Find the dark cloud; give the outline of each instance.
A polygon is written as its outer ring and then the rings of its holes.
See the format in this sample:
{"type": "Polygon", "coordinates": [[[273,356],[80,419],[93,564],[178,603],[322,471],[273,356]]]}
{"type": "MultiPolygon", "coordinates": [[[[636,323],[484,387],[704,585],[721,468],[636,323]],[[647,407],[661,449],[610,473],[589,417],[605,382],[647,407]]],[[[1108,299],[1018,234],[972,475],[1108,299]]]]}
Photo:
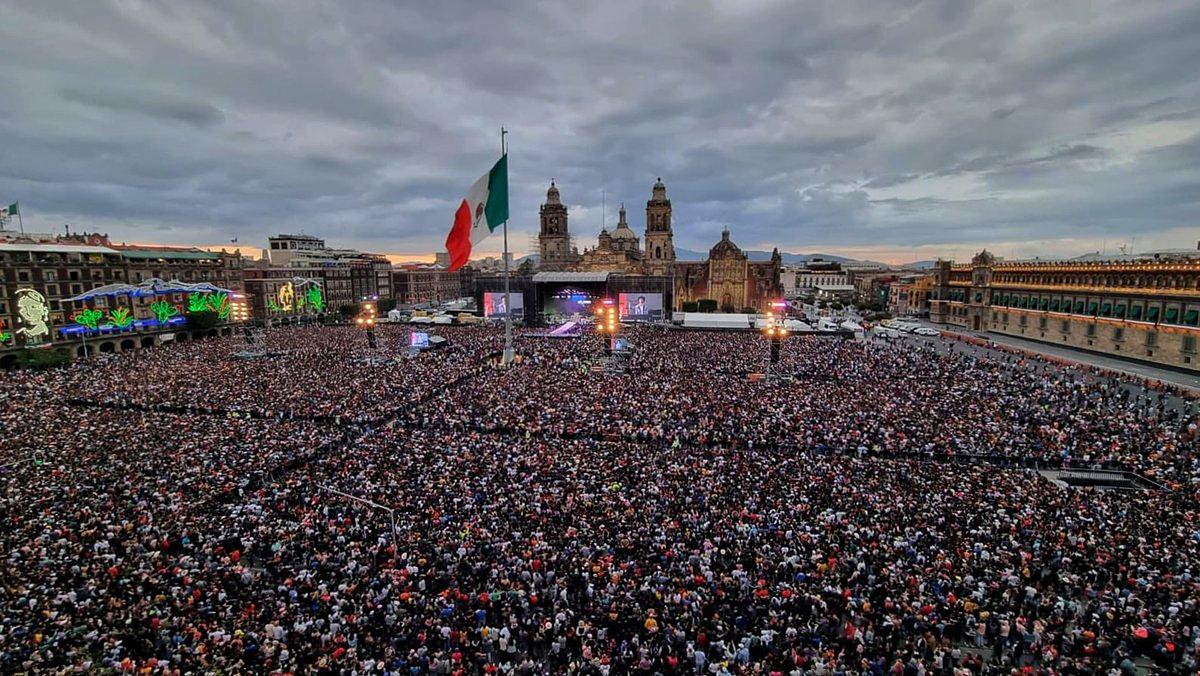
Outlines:
{"type": "Polygon", "coordinates": [[[1180,228],[1196,225],[1196,185],[1200,184],[1200,86],[1189,65],[1200,61],[1200,4],[1175,0],[1157,3],[1081,0],[1025,5],[1001,1],[903,0],[795,4],[782,1],[548,4],[528,0],[419,3],[367,0],[354,6],[320,0],[272,7],[264,3],[50,0],[6,5],[0,42],[0,199],[21,199],[29,228],[94,227],[128,240],[256,242],[283,228],[323,233],[340,244],[384,251],[432,251],[440,247],[454,203],[497,154],[499,126],[511,128],[513,240],[527,243],[550,176],[557,177],[582,245],[600,229],[600,193],[627,204],[636,229],[654,177],[663,176],[674,200],[679,246],[706,251],[727,224],[741,246],[792,250],[1038,242],[1042,253],[1069,253],[1083,242],[1135,233],[1140,241],[1173,247],[1180,228]]]}

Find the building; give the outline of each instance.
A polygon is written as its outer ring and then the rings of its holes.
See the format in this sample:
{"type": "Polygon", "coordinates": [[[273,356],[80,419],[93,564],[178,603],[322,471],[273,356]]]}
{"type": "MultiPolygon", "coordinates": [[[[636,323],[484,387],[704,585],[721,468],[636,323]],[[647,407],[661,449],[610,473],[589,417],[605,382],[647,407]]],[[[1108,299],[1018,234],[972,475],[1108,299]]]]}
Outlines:
{"type": "Polygon", "coordinates": [[[785,298],[793,299],[814,294],[817,286],[840,286],[849,284],[848,277],[839,262],[814,259],[801,266],[788,266],[781,269],[780,276],[780,284],[785,298]]]}
{"type": "Polygon", "coordinates": [[[575,269],[582,271],[602,271],[629,274],[639,274],[644,271],[643,256],[639,243],[639,239],[626,221],[626,211],[623,203],[619,210],[619,222],[612,234],[602,228],[596,247],[584,251],[575,269]]]}
{"type": "Polygon", "coordinates": [[[898,276],[897,280],[888,285],[888,294],[887,311],[895,316],[927,316],[929,312],[929,299],[934,287],[934,276],[926,274],[910,274],[898,276]]]}
{"type": "Polygon", "coordinates": [[[436,266],[430,267],[408,266],[393,271],[393,289],[398,303],[412,305],[430,303],[440,303],[471,296],[476,272],[471,267],[464,267],[452,272],[436,266]]]}
{"type": "Polygon", "coordinates": [[[0,231],[0,348],[66,342],[73,355],[84,346],[64,337],[64,330],[76,326],[79,313],[88,310],[99,313],[101,323],[109,322],[116,311],[123,311],[129,323],[127,330],[109,331],[110,339],[97,340],[94,350],[110,352],[139,348],[156,341],[154,335],[148,335],[149,343],[132,333],[155,333],[137,329],[156,317],[151,306],[163,300],[181,315],[189,302],[185,292],[150,296],[99,296],[90,300],[67,300],[105,285],[135,285],[155,279],[192,284],[206,282],[240,295],[244,290],[244,260],[238,252],[213,252],[191,247],[112,244],[106,235],[92,233],[58,236],[46,234],[19,234],[0,231]]]}
{"type": "Polygon", "coordinates": [[[559,190],[552,179],[545,202],[541,205],[539,213],[540,228],[538,238],[540,262],[541,269],[547,271],[559,271],[571,269],[580,259],[579,253],[572,245],[569,233],[567,207],[561,202],[559,190]]]}
{"type": "Polygon", "coordinates": [[[720,241],[711,248],[706,261],[673,261],[676,309],[682,309],[684,304],[707,299],[716,300],[721,312],[760,312],[769,301],[783,295],[779,281],[782,258],[776,248],[770,261],[749,261],[748,256],[731,240],[728,228],[725,228],[720,241]]]}
{"type": "Polygon", "coordinates": [[[968,265],[939,260],[935,267],[935,283],[930,302],[930,320],[961,329],[1010,335],[1112,355],[1198,370],[1197,340],[1200,336],[1200,251],[1177,251],[1068,260],[1000,261],[984,249],[968,265]]]}
{"type": "MultiPolygon", "coordinates": [[[[683,303],[709,299],[715,300],[719,306],[741,311],[749,307],[760,309],[768,298],[778,298],[782,293],[780,282],[781,260],[777,250],[771,261],[753,262],[730,240],[728,229],[705,261],[677,261],[673,240],[673,208],[662,179],[658,178],[652,187],[650,199],[646,203],[644,241],[640,241],[628,223],[626,209],[621,204],[617,226],[612,233],[602,227],[595,246],[578,253],[571,243],[568,227],[568,214],[556,184],[552,181],[540,210],[539,250],[543,272],[571,272],[620,275],[624,280],[638,277],[653,278],[656,288],[660,279],[668,279],[675,288],[664,295],[674,299],[673,309],[682,309],[683,303]]],[[[825,271],[819,264],[813,273],[825,271]]]]}
{"type": "Polygon", "coordinates": [[[280,234],[268,238],[268,248],[264,249],[262,258],[245,269],[246,287],[253,315],[257,318],[287,318],[337,310],[343,306],[356,304],[366,300],[389,300],[394,297],[392,266],[385,256],[348,249],[329,248],[323,239],[307,235],[280,234]],[[303,287],[307,287],[311,280],[317,282],[323,291],[320,307],[297,296],[303,287]]]}

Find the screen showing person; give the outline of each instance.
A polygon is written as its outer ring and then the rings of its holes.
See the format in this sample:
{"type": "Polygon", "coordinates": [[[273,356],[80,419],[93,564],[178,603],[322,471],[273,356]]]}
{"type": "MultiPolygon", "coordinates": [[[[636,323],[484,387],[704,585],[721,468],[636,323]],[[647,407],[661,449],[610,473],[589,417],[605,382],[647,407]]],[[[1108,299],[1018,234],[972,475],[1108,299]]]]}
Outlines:
{"type": "Polygon", "coordinates": [[[513,318],[520,318],[523,314],[523,295],[516,293],[510,294],[507,305],[504,292],[484,292],[484,313],[485,317],[489,317],[504,318],[511,308],[513,318]]]}
{"type": "Polygon", "coordinates": [[[634,292],[635,293],[619,293],[619,311],[621,319],[640,320],[662,319],[662,294],[634,292]]]}

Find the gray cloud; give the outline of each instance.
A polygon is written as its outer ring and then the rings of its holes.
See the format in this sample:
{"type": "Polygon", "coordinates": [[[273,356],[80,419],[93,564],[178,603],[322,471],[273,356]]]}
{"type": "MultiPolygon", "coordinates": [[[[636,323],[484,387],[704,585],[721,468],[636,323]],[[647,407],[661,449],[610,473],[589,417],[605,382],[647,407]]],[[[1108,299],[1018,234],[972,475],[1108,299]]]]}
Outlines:
{"type": "Polygon", "coordinates": [[[427,252],[441,247],[454,202],[497,155],[499,126],[511,129],[513,239],[526,242],[551,175],[577,213],[571,224],[583,244],[599,230],[600,194],[627,204],[635,228],[654,177],[663,176],[674,202],[679,245],[705,251],[727,224],[742,246],[832,250],[929,246],[962,247],[1037,240],[1042,253],[1072,253],[1093,241],[1126,237],[1173,247],[1180,228],[1196,225],[1200,86],[1189,65],[1200,61],[1200,5],[1180,0],[1151,3],[1074,0],[1028,6],[1003,1],[899,0],[796,5],[778,0],[684,3],[396,2],[369,0],[350,9],[327,0],[282,4],[149,0],[6,2],[0,47],[0,199],[21,199],[27,227],[58,231],[63,223],[109,231],[121,239],[172,242],[264,241],[269,232],[303,228],[344,244],[382,251],[427,252]]]}

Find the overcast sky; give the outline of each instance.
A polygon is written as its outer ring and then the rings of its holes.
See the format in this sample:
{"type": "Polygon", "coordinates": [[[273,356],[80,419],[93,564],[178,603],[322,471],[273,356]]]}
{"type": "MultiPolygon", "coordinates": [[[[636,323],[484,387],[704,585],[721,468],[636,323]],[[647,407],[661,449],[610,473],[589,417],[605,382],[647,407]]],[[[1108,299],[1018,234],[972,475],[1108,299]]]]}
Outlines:
{"type": "Polygon", "coordinates": [[[610,228],[622,199],[640,235],[651,184],[661,175],[674,204],[676,246],[707,250],[727,224],[742,247],[821,251],[899,262],[942,256],[963,257],[985,245],[1004,256],[1071,255],[1130,242],[1138,249],[1197,246],[1200,228],[1200,3],[1114,0],[1014,2],[883,2],[769,0],[545,3],[524,0],[400,2],[50,0],[0,2],[0,204],[20,200],[27,230],[94,229],[131,242],[263,245],[269,233],[302,230],[341,245],[408,255],[441,250],[457,200],[498,155],[500,125],[510,128],[513,248],[530,251],[548,181],[557,178],[578,243],[591,245],[600,226],[601,190],[607,190],[610,228]]]}

